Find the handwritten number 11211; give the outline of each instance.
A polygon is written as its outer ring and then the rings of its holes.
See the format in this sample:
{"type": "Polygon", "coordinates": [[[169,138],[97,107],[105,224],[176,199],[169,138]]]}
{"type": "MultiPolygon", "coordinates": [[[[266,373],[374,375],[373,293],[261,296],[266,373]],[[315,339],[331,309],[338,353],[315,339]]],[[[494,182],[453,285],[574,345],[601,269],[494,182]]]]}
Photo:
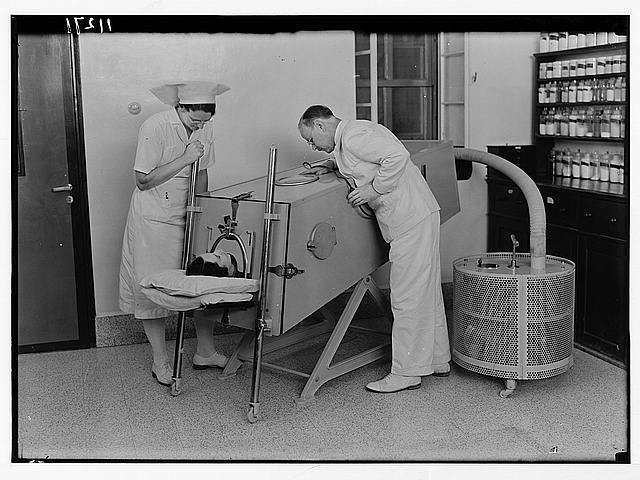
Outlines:
{"type": "MultiPolygon", "coordinates": [[[[102,18],[98,18],[98,25],[96,25],[94,17],[88,17],[87,19],[84,17],[73,17],[73,22],[75,27],[75,31],[78,36],[83,31],[98,31],[99,27],[99,33],[110,32],[112,31],[111,26],[110,18],[106,18],[106,20],[104,23],[102,18]]],[[[72,26],[70,21],[68,17],[66,19],[67,29],[68,33],[72,33],[72,26]]]]}

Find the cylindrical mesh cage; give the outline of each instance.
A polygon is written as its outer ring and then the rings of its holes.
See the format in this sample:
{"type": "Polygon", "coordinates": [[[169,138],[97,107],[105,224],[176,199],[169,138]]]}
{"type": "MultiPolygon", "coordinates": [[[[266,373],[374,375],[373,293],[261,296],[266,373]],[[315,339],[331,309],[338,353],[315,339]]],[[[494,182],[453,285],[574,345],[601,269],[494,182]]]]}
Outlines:
{"type": "Polygon", "coordinates": [[[529,254],[487,253],[458,259],[454,264],[453,353],[455,363],[471,371],[505,379],[541,379],[557,375],[569,369],[573,363],[573,335],[575,264],[568,260],[547,255],[545,274],[531,274],[529,254]],[[517,267],[512,265],[514,259],[517,267]]]}

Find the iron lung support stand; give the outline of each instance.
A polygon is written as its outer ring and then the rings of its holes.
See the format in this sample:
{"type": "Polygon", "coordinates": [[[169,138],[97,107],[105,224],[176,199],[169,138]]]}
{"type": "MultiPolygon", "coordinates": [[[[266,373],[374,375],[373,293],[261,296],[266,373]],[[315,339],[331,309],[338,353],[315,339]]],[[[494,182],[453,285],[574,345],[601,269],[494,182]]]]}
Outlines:
{"type": "Polygon", "coordinates": [[[257,309],[256,313],[253,364],[253,371],[251,397],[247,414],[249,422],[253,423],[257,421],[260,407],[259,396],[264,334],[270,327],[269,321],[266,317],[267,310],[267,295],[271,238],[271,222],[278,219],[273,210],[277,148],[272,145],[270,149],[268,173],[267,178],[263,239],[260,272],[260,285],[257,309]]]}
{"type": "MultiPolygon", "coordinates": [[[[303,326],[276,337],[267,337],[260,349],[263,355],[268,354],[329,332],[332,332],[311,374],[301,372],[271,363],[261,362],[260,366],[256,365],[254,352],[254,375],[263,365],[270,368],[303,377],[308,379],[299,398],[295,399],[298,405],[303,405],[315,399],[315,392],[323,385],[331,380],[384,357],[390,352],[390,339],[388,333],[351,325],[357,311],[368,292],[387,320],[392,318],[388,301],[371,277],[367,275],[357,283],[339,319],[335,319],[332,313],[324,306],[319,310],[324,318],[321,322],[307,326],[303,326]],[[386,337],[383,342],[367,350],[332,365],[330,365],[349,327],[373,333],[382,334],[386,337]]],[[[254,342],[254,332],[245,333],[224,369],[221,378],[233,376],[244,362],[251,362],[252,345],[254,342]]],[[[254,394],[256,394],[254,381],[254,394]]]]}

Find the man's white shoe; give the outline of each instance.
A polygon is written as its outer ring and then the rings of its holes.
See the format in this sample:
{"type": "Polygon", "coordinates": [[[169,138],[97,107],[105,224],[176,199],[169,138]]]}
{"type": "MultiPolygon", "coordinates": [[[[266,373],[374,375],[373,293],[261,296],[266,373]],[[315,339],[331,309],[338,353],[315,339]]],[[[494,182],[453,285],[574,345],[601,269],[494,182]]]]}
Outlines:
{"type": "Polygon", "coordinates": [[[204,369],[217,367],[218,368],[224,368],[229,358],[222,354],[216,352],[208,357],[204,357],[197,354],[194,355],[193,360],[193,369],[204,369]]]}
{"type": "Polygon", "coordinates": [[[404,376],[391,373],[378,381],[372,382],[366,385],[367,390],[378,393],[393,393],[405,390],[411,390],[421,388],[421,377],[417,376],[404,376]]]}
{"type": "Polygon", "coordinates": [[[450,372],[450,367],[449,363],[447,363],[443,364],[433,365],[433,370],[432,376],[437,377],[445,377],[449,376],[450,372]]]}
{"type": "Polygon", "coordinates": [[[171,386],[172,382],[172,376],[173,372],[168,362],[163,363],[165,364],[159,365],[153,363],[152,368],[152,377],[156,379],[159,383],[165,386],[171,386]]]}

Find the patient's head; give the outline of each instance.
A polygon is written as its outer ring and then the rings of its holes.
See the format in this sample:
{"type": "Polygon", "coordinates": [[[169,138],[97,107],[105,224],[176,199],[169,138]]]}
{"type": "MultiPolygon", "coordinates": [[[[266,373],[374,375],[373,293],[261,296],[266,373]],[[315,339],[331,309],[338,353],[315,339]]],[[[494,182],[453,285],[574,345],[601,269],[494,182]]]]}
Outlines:
{"type": "Polygon", "coordinates": [[[235,258],[232,254],[225,252],[214,252],[200,255],[195,258],[188,266],[186,271],[186,275],[201,275],[217,277],[235,277],[239,275],[237,262],[235,258]]]}

